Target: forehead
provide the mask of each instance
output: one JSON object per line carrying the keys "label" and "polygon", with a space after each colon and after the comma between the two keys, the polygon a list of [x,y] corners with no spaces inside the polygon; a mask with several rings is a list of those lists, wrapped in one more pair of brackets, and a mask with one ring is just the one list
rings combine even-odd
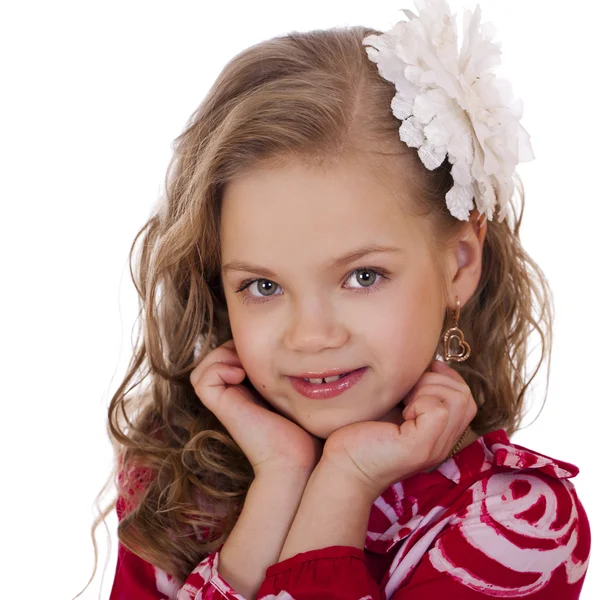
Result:
{"label": "forehead", "polygon": [[325,167],[307,166],[295,160],[283,166],[256,169],[229,183],[224,190],[221,217],[221,246],[223,263],[229,260],[251,260],[273,265],[279,259],[313,262],[326,260],[342,254],[350,248],[365,244],[397,245],[407,249],[416,248],[423,243],[424,220],[407,211],[409,187],[400,174],[394,190],[373,172],[348,164],[338,164]]}

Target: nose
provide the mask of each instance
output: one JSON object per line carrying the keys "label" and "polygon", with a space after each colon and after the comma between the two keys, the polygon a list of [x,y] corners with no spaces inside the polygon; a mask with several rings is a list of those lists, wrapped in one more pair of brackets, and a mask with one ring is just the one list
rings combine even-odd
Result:
{"label": "nose", "polygon": [[307,353],[315,353],[324,349],[341,347],[346,343],[349,334],[347,328],[336,318],[334,308],[318,299],[313,298],[311,301],[300,306],[293,307],[289,323],[284,334],[284,345],[290,350]]}

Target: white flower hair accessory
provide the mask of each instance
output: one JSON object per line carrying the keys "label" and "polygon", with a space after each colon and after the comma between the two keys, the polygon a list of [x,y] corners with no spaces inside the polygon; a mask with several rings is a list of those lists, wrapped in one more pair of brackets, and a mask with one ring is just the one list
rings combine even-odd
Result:
{"label": "white flower hair accessory", "polygon": [[463,39],[459,50],[456,21],[446,0],[414,0],[419,16],[408,10],[402,10],[409,20],[399,22],[390,30],[380,35],[370,35],[362,39],[369,59],[376,63],[381,77],[395,84],[396,92],[391,104],[393,115],[403,121],[399,131],[400,139],[410,147],[417,148],[420,160],[429,171],[439,167],[447,156],[450,163],[454,185],[446,195],[446,204],[451,214],[458,219],[467,221],[475,203],[479,212],[491,221],[498,203],[498,222],[503,221],[514,190],[513,175],[517,164],[534,158],[528,134],[519,122],[522,115],[522,101],[513,101],[510,83],[495,76],[492,69],[500,63],[500,44],[492,41],[496,30],[491,23],[481,24],[481,10],[478,4],[473,14],[468,9],[463,16]]}

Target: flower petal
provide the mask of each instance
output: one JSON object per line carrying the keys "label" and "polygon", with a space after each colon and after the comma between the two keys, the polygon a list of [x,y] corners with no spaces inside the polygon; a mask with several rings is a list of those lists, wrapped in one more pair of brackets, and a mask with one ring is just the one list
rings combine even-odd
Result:
{"label": "flower petal", "polygon": [[412,115],[413,111],[413,101],[404,99],[398,94],[392,100],[391,106],[393,115],[397,118],[401,120],[408,119]]}
{"label": "flower petal", "polygon": [[430,170],[433,170],[441,165],[445,159],[447,154],[446,149],[442,147],[437,147],[428,143],[424,143],[418,150],[418,154],[425,167]]}
{"label": "flower petal", "polygon": [[414,103],[413,113],[416,119],[421,123],[426,124],[430,122],[436,114],[447,112],[449,108],[449,104],[452,102],[445,92],[438,88],[424,92],[420,94],[415,98]]}
{"label": "flower petal", "polygon": [[463,186],[467,186],[471,184],[472,180],[469,167],[462,160],[460,161],[457,160],[452,167],[451,172],[453,179],[457,185]]}
{"label": "flower petal", "polygon": [[400,139],[410,147],[417,148],[421,146],[425,141],[422,128],[418,122],[412,117],[405,119],[399,129]]}
{"label": "flower petal", "polygon": [[446,195],[446,204],[451,214],[456,218],[465,221],[469,220],[470,211],[474,208],[474,204],[473,200],[474,194],[472,186],[460,186],[455,184],[448,192]]}

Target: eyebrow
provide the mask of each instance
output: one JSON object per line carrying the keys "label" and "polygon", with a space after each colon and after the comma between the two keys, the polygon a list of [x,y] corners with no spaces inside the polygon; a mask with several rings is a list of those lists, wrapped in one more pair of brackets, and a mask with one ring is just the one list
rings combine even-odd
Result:
{"label": "eyebrow", "polygon": [[[371,244],[353,250],[337,258],[330,262],[329,268],[336,269],[353,262],[366,256],[378,253],[401,253],[405,251],[401,248],[390,246],[383,246],[375,244]],[[264,275],[268,277],[276,277],[276,273],[265,267],[253,264],[243,261],[231,261],[221,267],[223,272],[234,271],[241,271],[254,273]]]}

